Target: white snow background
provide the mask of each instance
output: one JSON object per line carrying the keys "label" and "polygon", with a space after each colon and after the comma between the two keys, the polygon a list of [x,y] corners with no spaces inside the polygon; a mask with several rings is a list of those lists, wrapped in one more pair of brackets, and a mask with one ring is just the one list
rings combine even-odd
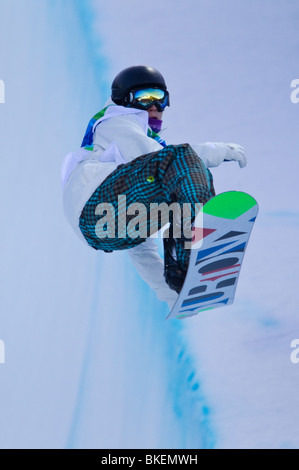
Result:
{"label": "white snow background", "polygon": [[[0,184],[1,218],[0,339],[5,346],[5,362],[0,364],[0,448],[299,448],[299,363],[291,362],[291,341],[299,337],[299,313],[297,304],[299,215],[298,204],[299,104],[291,103],[291,81],[299,77],[299,5],[297,0],[158,0],[88,0],[0,0],[0,79],[5,83],[5,103],[0,103]],[[77,238],[63,217],[61,197],[60,168],[64,154],[79,147],[89,119],[103,107],[112,79],[121,69],[132,64],[148,64],[157,67],[166,78],[172,102],[164,117],[164,137],[168,143],[219,141],[241,143],[247,150],[248,166],[241,170],[236,163],[226,163],[213,171],[217,193],[231,189],[249,191],[259,202],[260,212],[246,253],[234,306],[206,312],[191,319],[166,321],[167,308],[137,275],[124,253],[103,254],[92,251]]]}

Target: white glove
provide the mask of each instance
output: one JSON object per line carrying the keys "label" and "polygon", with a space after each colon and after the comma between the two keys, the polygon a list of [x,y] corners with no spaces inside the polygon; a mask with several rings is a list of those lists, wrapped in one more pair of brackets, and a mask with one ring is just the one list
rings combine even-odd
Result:
{"label": "white glove", "polygon": [[213,167],[219,166],[222,162],[227,161],[238,161],[240,168],[245,168],[247,161],[245,153],[245,149],[241,146],[237,144],[231,143],[225,143],[215,142],[217,143],[206,142],[208,143],[192,145],[192,147],[208,168]]}
{"label": "white glove", "polygon": [[240,145],[232,143],[225,144],[228,148],[227,154],[225,158],[225,160],[231,160],[238,161],[240,168],[244,168],[245,167],[247,163],[247,159],[245,153],[245,149]]}

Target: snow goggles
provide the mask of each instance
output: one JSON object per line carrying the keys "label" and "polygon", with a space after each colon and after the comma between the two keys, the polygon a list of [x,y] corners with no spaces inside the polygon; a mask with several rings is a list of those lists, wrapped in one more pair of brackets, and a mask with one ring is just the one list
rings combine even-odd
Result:
{"label": "snow goggles", "polygon": [[130,91],[129,98],[129,106],[137,108],[146,110],[150,108],[151,106],[155,104],[157,108],[160,112],[164,110],[166,106],[169,106],[169,94],[167,91],[157,88],[142,88],[144,89],[134,90]]}

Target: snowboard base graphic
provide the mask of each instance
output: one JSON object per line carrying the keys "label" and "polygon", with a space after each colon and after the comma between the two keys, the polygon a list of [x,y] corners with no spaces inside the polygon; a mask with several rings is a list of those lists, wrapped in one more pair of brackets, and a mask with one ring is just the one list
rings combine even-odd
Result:
{"label": "snowboard base graphic", "polygon": [[236,191],[229,191],[218,195],[207,202],[202,208],[195,220],[189,266],[184,285],[174,306],[167,318],[183,318],[195,315],[203,311],[229,305],[233,303],[241,267],[252,228],[258,212],[258,205],[255,199],[247,193]]}

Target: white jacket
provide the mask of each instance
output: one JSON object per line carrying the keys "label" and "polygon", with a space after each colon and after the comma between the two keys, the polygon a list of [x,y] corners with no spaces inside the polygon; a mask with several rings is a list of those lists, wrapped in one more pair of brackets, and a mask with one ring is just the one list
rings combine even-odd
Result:
{"label": "white jacket", "polygon": [[[129,162],[143,154],[158,151],[163,148],[158,142],[147,135],[148,127],[148,111],[118,106],[109,100],[105,106],[109,105],[103,117],[97,120],[93,127],[93,151],[82,148],[76,152],[68,154],[65,158],[62,167],[61,173],[63,188],[63,200],[65,216],[81,240],[87,243],[79,227],[79,218],[86,203],[93,193],[109,174],[115,170],[119,164]],[[148,238],[145,242],[127,251],[128,252],[141,277],[155,290],[159,299],[168,302],[170,308],[174,303],[178,295],[168,287],[163,277],[164,263],[158,252],[158,248],[154,239]],[[229,148],[228,145],[234,146],[236,144],[206,143],[192,146],[201,159],[210,167],[219,165],[225,159],[234,159],[239,161],[240,166],[245,166],[242,148]]]}

